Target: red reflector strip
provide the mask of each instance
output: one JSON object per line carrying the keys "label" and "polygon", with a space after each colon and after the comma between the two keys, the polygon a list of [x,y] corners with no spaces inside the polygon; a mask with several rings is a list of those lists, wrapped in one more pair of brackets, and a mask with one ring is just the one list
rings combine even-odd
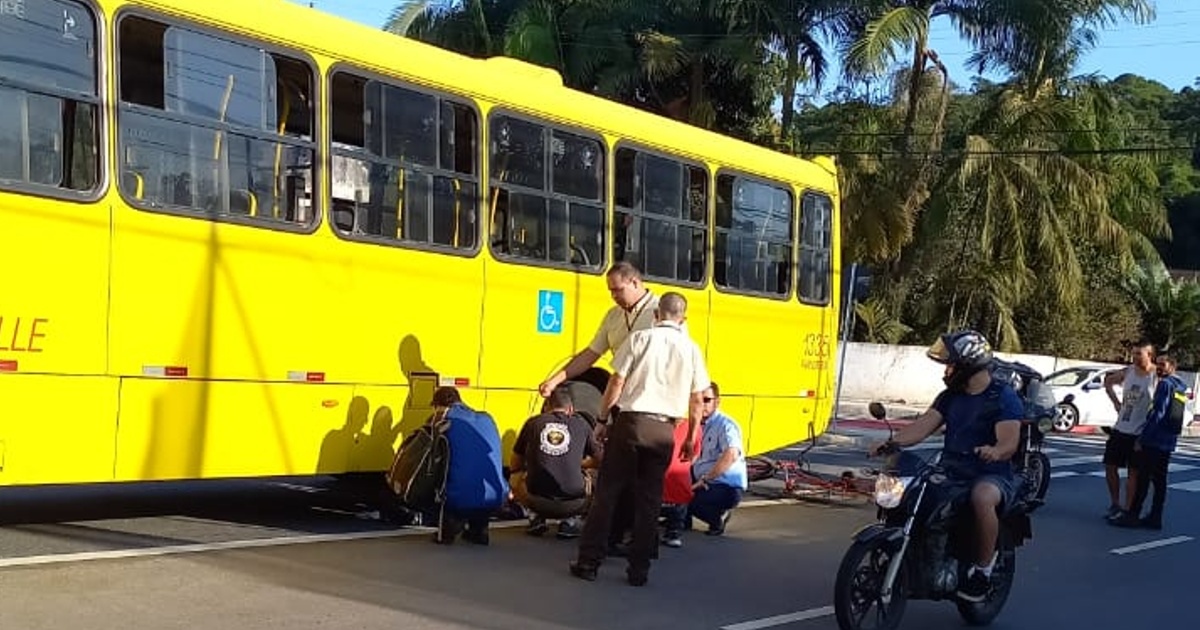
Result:
{"label": "red reflector strip", "polygon": [[466,377],[458,377],[440,376],[438,379],[438,385],[441,386],[468,387],[470,384],[470,379]]}
{"label": "red reflector strip", "polygon": [[18,370],[18,362],[15,360],[0,360],[0,371],[9,372],[14,372]]}
{"label": "red reflector strip", "polygon": [[469,386],[470,382],[471,381],[467,378],[462,377],[458,377],[454,379],[454,385],[457,387],[465,387]]}
{"label": "red reflector strip", "polygon": [[317,383],[325,381],[325,372],[316,372],[298,371],[294,370],[287,373],[287,380],[291,381],[308,382],[312,382]]}
{"label": "red reflector strip", "polygon": [[143,366],[142,371],[143,375],[147,376],[170,377],[176,378],[181,377],[186,377],[188,374],[188,368],[185,366]]}
{"label": "red reflector strip", "polygon": [[804,390],[799,393],[801,398],[810,398],[815,396],[815,392],[812,390]]}

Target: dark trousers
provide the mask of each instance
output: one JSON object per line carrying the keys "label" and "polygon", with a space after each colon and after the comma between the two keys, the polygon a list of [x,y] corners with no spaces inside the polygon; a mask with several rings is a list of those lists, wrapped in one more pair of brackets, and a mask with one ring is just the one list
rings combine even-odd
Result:
{"label": "dark trousers", "polygon": [[488,526],[492,510],[456,510],[446,507],[442,509],[437,535],[437,541],[443,544],[453,543],[456,537],[461,533],[466,540],[482,541],[487,539]]}
{"label": "dark trousers", "polygon": [[1134,454],[1133,463],[1138,472],[1136,491],[1128,513],[1139,518],[1151,483],[1155,486],[1148,520],[1155,523],[1161,523],[1167,488],[1167,481],[1170,453],[1156,449],[1144,447]]}
{"label": "dark trousers", "polygon": [[628,552],[630,572],[646,574],[658,544],[657,520],[661,505],[664,477],[672,456],[674,443],[674,425],[660,420],[660,416],[622,411],[612,427],[601,466],[594,500],[583,530],[578,557],[580,565],[598,566],[605,557],[616,508],[623,494],[632,492],[633,506],[632,540]]}
{"label": "dark trousers", "polygon": [[688,511],[690,515],[704,522],[711,528],[721,528],[721,517],[723,513],[734,508],[739,504],[743,494],[741,489],[729,485],[717,483],[709,483],[707,487],[701,486],[695,490],[692,502],[688,505]]}
{"label": "dark trousers", "polygon": [[677,537],[684,531],[690,529],[690,523],[689,506],[685,504],[664,504],[661,509],[661,513],[665,520],[665,533],[668,538]]}

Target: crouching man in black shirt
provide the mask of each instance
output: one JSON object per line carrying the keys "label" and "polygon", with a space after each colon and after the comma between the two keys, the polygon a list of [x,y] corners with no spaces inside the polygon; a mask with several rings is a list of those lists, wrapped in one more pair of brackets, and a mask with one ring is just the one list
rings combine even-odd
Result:
{"label": "crouching man in black shirt", "polygon": [[579,516],[585,513],[589,505],[592,485],[588,469],[595,469],[599,449],[591,425],[580,415],[576,415],[568,388],[559,386],[548,397],[543,413],[527,420],[515,442],[511,464],[511,486],[516,500],[531,512],[527,533],[539,537],[548,531],[547,519],[559,519],[557,536],[561,538],[576,538],[580,531]]}

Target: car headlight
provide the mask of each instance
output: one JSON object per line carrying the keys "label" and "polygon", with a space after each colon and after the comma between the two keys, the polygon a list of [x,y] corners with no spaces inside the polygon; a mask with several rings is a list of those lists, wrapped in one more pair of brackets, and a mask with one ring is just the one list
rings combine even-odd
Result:
{"label": "car headlight", "polygon": [[896,508],[900,504],[907,486],[911,481],[912,477],[897,477],[882,473],[876,480],[874,496],[874,500],[879,507],[886,509]]}

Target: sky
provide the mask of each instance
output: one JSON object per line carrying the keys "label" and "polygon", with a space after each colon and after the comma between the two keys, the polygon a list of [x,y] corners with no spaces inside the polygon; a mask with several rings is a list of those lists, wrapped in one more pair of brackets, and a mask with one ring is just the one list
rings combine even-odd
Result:
{"label": "sky", "polygon": [[[1152,22],[1142,25],[1123,23],[1101,31],[1096,47],[1083,57],[1075,74],[1097,74],[1111,79],[1126,73],[1135,73],[1160,82],[1174,90],[1194,85],[1200,74],[1200,65],[1186,60],[1200,59],[1200,0],[1153,0],[1157,15]],[[943,18],[934,23],[930,39],[931,48],[937,51],[950,70],[952,83],[968,87],[976,73],[963,67],[971,50],[959,38],[948,21]],[[290,0],[302,4],[311,4],[314,8],[374,27],[380,27],[393,7],[399,4],[398,0]]]}

